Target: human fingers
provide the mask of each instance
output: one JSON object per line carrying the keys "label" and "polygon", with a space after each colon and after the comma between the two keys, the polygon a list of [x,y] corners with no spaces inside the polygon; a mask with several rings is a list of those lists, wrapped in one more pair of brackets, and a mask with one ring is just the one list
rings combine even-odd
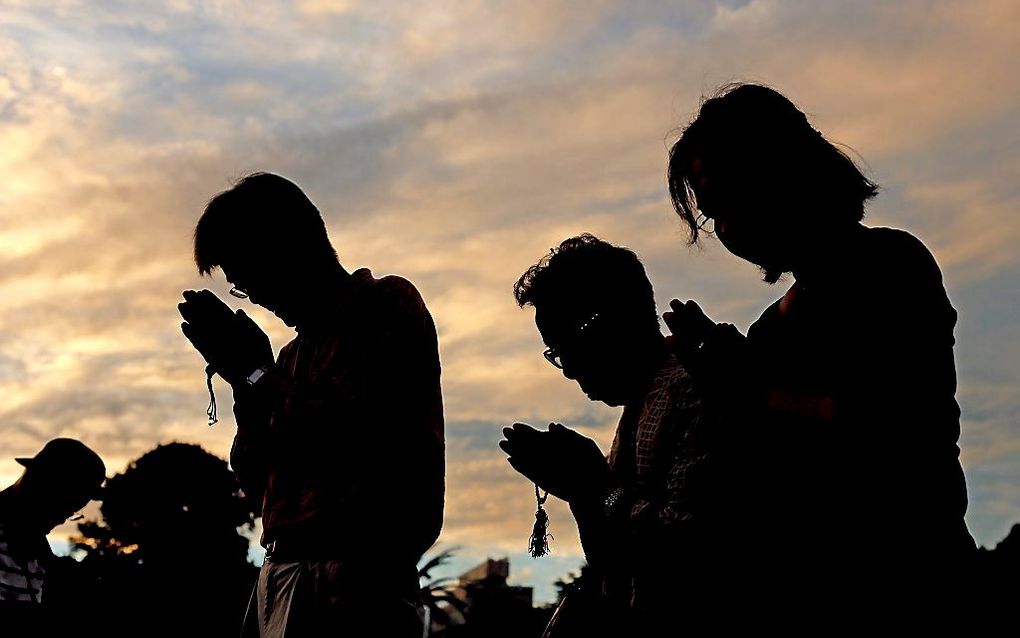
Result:
{"label": "human fingers", "polygon": [[515,422],[510,428],[506,428],[510,431],[511,436],[517,439],[524,440],[532,440],[541,432],[532,426],[525,423]]}
{"label": "human fingers", "polygon": [[232,318],[234,314],[233,310],[214,293],[206,288],[194,294],[193,302],[204,313],[211,317],[224,318]]}
{"label": "human fingers", "polygon": [[560,423],[550,422],[548,429],[549,433],[558,437],[567,436],[571,434],[578,434],[575,430],[567,427]]}
{"label": "human fingers", "polygon": [[210,353],[208,346],[208,342],[201,330],[197,330],[192,324],[185,322],[181,324],[182,332],[192,345],[202,356],[208,360]]}
{"label": "human fingers", "polygon": [[535,465],[518,456],[512,456],[507,459],[509,465],[516,471],[534,482],[538,482],[536,479],[537,475]]}
{"label": "human fingers", "polygon": [[687,316],[690,321],[703,325],[712,325],[714,323],[706,314],[699,304],[694,300],[689,300],[683,305]]}
{"label": "human fingers", "polygon": [[194,319],[192,308],[189,302],[182,302],[177,304],[177,306],[179,313],[186,321],[190,321]]}

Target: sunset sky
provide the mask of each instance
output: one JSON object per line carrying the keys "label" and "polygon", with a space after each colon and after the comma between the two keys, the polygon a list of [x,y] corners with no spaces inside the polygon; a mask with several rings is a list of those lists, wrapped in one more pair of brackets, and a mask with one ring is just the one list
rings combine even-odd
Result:
{"label": "sunset sky", "polygon": [[[203,363],[180,333],[176,304],[182,289],[204,287],[226,294],[224,277],[199,278],[191,260],[191,231],[207,199],[250,170],[271,170],[297,181],[322,210],[343,264],[406,276],[419,287],[439,325],[450,466],[443,546],[462,546],[454,571],[490,556],[510,556],[514,582],[536,586],[539,600],[552,598],[552,581],[581,563],[575,529],[563,504],[551,506],[552,557],[533,561],[525,552],[535,507],[531,484],[511,471],[497,447],[501,427],[517,420],[575,425],[607,447],[619,412],[590,402],[543,359],[531,311],[516,308],[510,290],[519,273],[565,236],[587,231],[636,250],[647,265],[662,310],[672,297],[696,298],[713,318],[746,328],[789,282],[766,286],[754,267],[726,253],[714,240],[690,250],[669,204],[664,179],[666,150],[703,97],[730,80],[770,83],[795,101],[830,139],[851,146],[884,190],[868,211],[867,223],[909,229],[935,252],[960,319],[956,332],[963,455],[971,501],[967,522],[980,544],[994,545],[1020,517],[1020,67],[1020,2],[628,1],[540,2],[307,0],[302,2],[6,0],[0,6],[0,481],[5,486],[19,475],[13,457],[32,454],[52,436],[77,436],[102,454],[111,474],[160,442],[191,441],[226,457],[234,425],[228,409],[213,428],[206,427]],[[279,349],[292,335],[272,315],[251,310]],[[72,530],[69,524],[50,537],[58,548]],[[229,405],[229,388],[220,382],[217,396]]]}

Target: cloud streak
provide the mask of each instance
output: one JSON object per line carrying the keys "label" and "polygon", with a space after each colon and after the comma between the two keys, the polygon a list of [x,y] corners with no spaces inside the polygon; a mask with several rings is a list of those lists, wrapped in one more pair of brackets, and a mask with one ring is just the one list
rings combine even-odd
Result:
{"label": "cloud streak", "polygon": [[[780,291],[760,284],[757,272],[712,244],[688,251],[665,194],[665,146],[707,93],[724,81],[746,78],[768,81],[795,99],[829,137],[857,149],[884,188],[868,219],[912,230],[933,247],[960,315],[957,350],[964,417],[963,445],[972,499],[969,523],[981,543],[994,543],[1019,516],[1016,441],[1020,441],[1017,313],[1020,226],[1011,215],[1020,203],[1020,82],[1015,2],[884,3],[786,2],[405,3],[181,1],[172,3],[8,3],[0,11],[0,170],[0,397],[0,479],[14,479],[13,456],[33,451],[52,435],[76,435],[101,451],[113,472],[157,443],[185,439],[226,455],[232,422],[205,427],[202,364],[179,334],[175,305],[180,289],[207,286],[224,293],[223,281],[198,279],[190,260],[190,232],[206,200],[247,170],[267,168],[297,180],[321,208],[344,264],[406,275],[420,287],[440,328],[450,446],[446,544],[463,544],[465,560],[498,551],[520,556],[534,515],[530,486],[507,467],[495,445],[501,427],[515,420],[576,423],[607,447],[617,412],[590,403],[542,359],[530,312],[516,308],[509,290],[517,275],[563,237],[586,230],[635,249],[646,261],[662,308],[671,296],[697,298],[713,316],[745,328]],[[567,511],[554,504],[558,562],[533,564],[522,582],[548,584],[580,559]],[[291,334],[264,312],[255,313],[278,349]]]}

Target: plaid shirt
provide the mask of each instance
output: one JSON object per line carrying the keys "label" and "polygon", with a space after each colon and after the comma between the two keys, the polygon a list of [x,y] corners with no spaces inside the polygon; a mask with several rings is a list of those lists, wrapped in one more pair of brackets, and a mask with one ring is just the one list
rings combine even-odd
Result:
{"label": "plaid shirt", "polygon": [[438,536],[442,521],[444,494],[444,430],[437,337],[433,320],[413,284],[393,275],[376,280],[367,268],[352,273],[353,290],[339,307],[312,326],[301,326],[296,338],[282,349],[269,383],[234,396],[238,428],[230,458],[246,493],[262,500],[263,545],[275,540],[308,553],[310,558],[350,559],[392,557],[399,562],[416,561]]}
{"label": "plaid shirt", "polygon": [[603,595],[615,606],[639,609],[658,606],[669,598],[681,579],[697,580],[695,563],[706,558],[705,540],[709,524],[712,486],[707,478],[712,458],[706,438],[700,399],[689,375],[671,355],[659,369],[643,402],[625,407],[608,459],[615,479],[622,489],[618,499],[600,512],[578,518],[589,564],[599,573]]}

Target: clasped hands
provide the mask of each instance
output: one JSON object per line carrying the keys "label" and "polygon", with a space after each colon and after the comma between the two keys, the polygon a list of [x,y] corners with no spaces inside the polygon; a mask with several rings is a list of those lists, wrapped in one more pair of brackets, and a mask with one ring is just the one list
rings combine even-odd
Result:
{"label": "clasped hands", "polygon": [[671,333],[667,338],[673,352],[683,362],[689,361],[711,335],[718,325],[708,317],[695,301],[680,302],[677,298],[670,301],[670,310],[663,313],[664,322],[669,329]]}
{"label": "clasped hands", "polygon": [[273,363],[273,353],[269,338],[243,310],[234,311],[209,290],[196,291],[188,290],[183,292],[184,302],[178,304],[178,309],[185,322],[181,324],[182,332],[206,361],[212,369],[233,386],[245,381],[250,374],[261,366]]}
{"label": "clasped hands", "polygon": [[509,455],[508,462],[517,471],[551,494],[572,504],[587,500],[602,498],[611,483],[611,471],[607,461],[595,441],[557,423],[550,423],[548,431],[542,431],[523,423],[516,423],[511,427],[503,428],[504,439],[498,445]]}
{"label": "clasped hands", "polygon": [[[550,423],[547,431],[542,431],[522,422],[503,429],[504,439],[498,444],[508,455],[508,462],[517,471],[550,493],[571,504],[601,499],[612,485],[612,474],[606,458],[593,440],[558,423]],[[675,353],[682,359],[690,357],[712,333],[716,325],[692,299],[684,303],[674,299],[670,304],[671,310],[663,314],[665,322],[672,332],[669,341]]]}

